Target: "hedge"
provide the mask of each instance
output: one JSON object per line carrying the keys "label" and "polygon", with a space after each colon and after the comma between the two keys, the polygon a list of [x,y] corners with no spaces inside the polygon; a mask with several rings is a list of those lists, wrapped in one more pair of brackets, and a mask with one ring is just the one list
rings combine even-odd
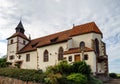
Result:
{"label": "hedge", "polygon": [[45,77],[47,76],[43,73],[41,72],[43,71],[34,70],[24,69],[12,68],[14,69],[10,68],[0,68],[0,76],[2,76],[14,78],[19,79],[24,81],[28,81],[39,82],[43,82]]}

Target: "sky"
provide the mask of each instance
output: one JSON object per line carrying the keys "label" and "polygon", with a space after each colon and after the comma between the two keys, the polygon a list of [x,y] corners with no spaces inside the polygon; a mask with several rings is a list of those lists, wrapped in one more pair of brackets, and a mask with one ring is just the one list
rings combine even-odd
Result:
{"label": "sky", "polygon": [[15,33],[15,28],[21,19],[26,32],[25,30],[25,33],[28,37],[30,33],[32,39],[36,38],[50,34],[61,31],[67,30],[72,28],[73,24],[78,25],[94,21],[103,33],[103,38],[102,40],[106,43],[106,47],[107,53],[109,60],[109,68],[110,72],[113,72],[120,73],[120,1],[118,0],[0,0],[0,57],[1,57],[7,53],[7,41],[6,39],[14,33]]}

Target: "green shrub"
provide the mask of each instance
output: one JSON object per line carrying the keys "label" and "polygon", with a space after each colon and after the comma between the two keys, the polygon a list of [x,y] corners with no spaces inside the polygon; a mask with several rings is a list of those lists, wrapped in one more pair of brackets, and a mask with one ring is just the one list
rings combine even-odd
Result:
{"label": "green shrub", "polygon": [[72,68],[74,69],[72,69],[74,73],[80,73],[86,75],[89,80],[89,78],[91,73],[91,69],[89,65],[85,64],[87,63],[83,61],[81,62],[74,62]]}
{"label": "green shrub", "polygon": [[18,68],[20,68],[20,64],[18,63],[17,63],[14,65]]}
{"label": "green shrub", "polygon": [[43,82],[44,81],[44,77],[45,77],[47,76],[43,73],[39,73],[39,71],[35,70],[23,69],[13,68],[15,69],[9,68],[0,68],[0,76],[12,77],[13,78],[20,79],[24,81],[30,81],[39,82]]}
{"label": "green shrub", "polygon": [[71,84],[73,83],[69,83],[69,82],[65,76],[61,76],[63,77],[57,79],[57,80],[59,83],[60,84]]}
{"label": "green shrub", "polygon": [[0,58],[0,66],[1,68],[8,67],[10,65],[12,64],[10,62],[6,62],[6,59],[4,58]]}
{"label": "green shrub", "polygon": [[69,64],[68,63],[67,61],[62,61],[56,66],[58,67],[58,71],[62,74],[70,74],[71,72],[71,67],[73,67]]}
{"label": "green shrub", "polygon": [[67,80],[68,80],[75,83],[76,84],[86,84],[87,82],[87,77],[79,73],[74,73],[72,74],[68,76],[67,75]]}
{"label": "green shrub", "polygon": [[120,78],[120,74],[117,74],[117,78]]}
{"label": "green shrub", "polygon": [[91,75],[89,82],[88,80],[88,84],[102,84],[104,83],[100,80],[92,76]]}
{"label": "green shrub", "polygon": [[108,75],[112,78],[117,78],[117,74],[115,73],[111,73]]}
{"label": "green shrub", "polygon": [[59,72],[58,67],[57,65],[53,66],[50,66],[46,68],[46,74],[53,73],[55,74]]}
{"label": "green shrub", "polygon": [[59,84],[57,80],[57,78],[56,74],[50,73],[49,73],[45,79],[44,77],[45,84]]}
{"label": "green shrub", "polygon": [[68,61],[61,61],[61,62],[54,66],[51,66],[46,69],[46,73],[52,73],[56,74],[57,73],[66,74],[70,74],[72,72],[71,69],[72,66],[71,65],[66,62]]}

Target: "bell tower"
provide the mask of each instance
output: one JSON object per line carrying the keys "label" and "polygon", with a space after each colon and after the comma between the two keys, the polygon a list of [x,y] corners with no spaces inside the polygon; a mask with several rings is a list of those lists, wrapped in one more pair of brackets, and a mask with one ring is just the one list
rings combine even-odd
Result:
{"label": "bell tower", "polygon": [[27,45],[30,41],[25,34],[24,35],[25,30],[23,26],[21,20],[15,29],[16,32],[11,36],[8,38],[6,39],[8,40],[7,47],[7,61],[10,62],[14,63],[14,62],[18,60],[18,58],[17,54],[23,47]]}
{"label": "bell tower", "polygon": [[21,21],[20,21],[16,28],[15,27],[16,33],[19,32],[23,34],[24,34],[25,31]]}

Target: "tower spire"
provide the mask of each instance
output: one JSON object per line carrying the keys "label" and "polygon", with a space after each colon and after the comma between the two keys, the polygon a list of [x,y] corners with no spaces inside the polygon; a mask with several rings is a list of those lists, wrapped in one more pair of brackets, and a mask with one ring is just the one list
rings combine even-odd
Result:
{"label": "tower spire", "polygon": [[21,20],[20,21],[16,28],[15,27],[16,31],[16,32],[20,32],[24,34],[25,31],[23,26]]}

